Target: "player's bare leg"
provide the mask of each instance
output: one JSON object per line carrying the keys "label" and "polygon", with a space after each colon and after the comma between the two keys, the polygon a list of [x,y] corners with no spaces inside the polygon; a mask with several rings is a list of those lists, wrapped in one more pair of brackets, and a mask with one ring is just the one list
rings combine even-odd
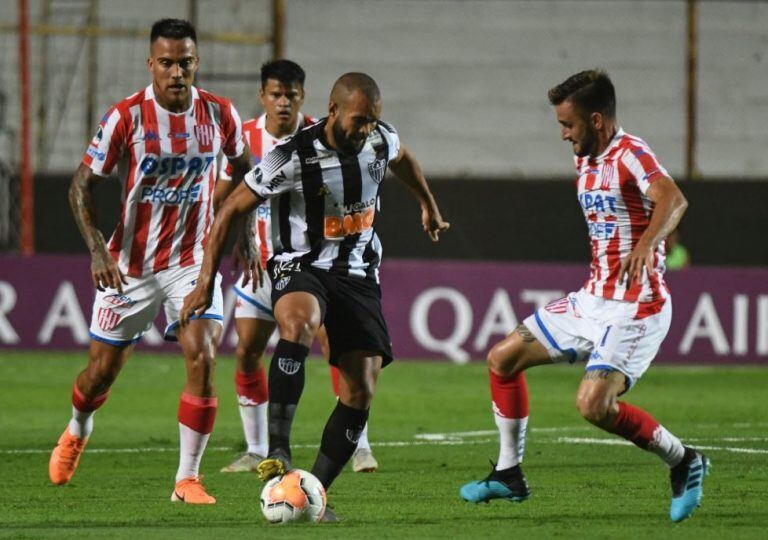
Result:
{"label": "player's bare leg", "polygon": [[[371,351],[352,351],[341,356],[338,361],[339,375],[339,400],[324,429],[319,452],[311,472],[319,479],[327,491],[335,479],[339,475],[357,447],[358,439],[367,421],[377,379],[382,367],[382,357]],[[324,521],[336,521],[335,516],[332,511],[324,517]]]}
{"label": "player's bare leg", "polygon": [[290,438],[291,428],[296,409],[303,390],[305,378],[305,362],[312,342],[321,324],[322,310],[316,297],[308,292],[290,292],[279,299],[273,308],[280,332],[280,339],[275,349],[269,370],[269,390],[270,400],[268,408],[269,449],[267,457],[257,467],[259,477],[265,481],[290,469],[291,463]]}
{"label": "player's bare leg", "polygon": [[126,361],[134,345],[116,346],[92,339],[89,350],[89,359],[86,368],[78,375],[73,386],[72,407],[72,418],[60,438],[50,457],[49,464],[49,479],[56,485],[66,484],[73,476],[93,428],[93,414],[106,400],[112,385]]}
{"label": "player's bare leg", "polygon": [[670,510],[670,517],[674,522],[681,521],[690,516],[701,501],[703,480],[708,471],[709,461],[707,457],[693,449],[684,446],[679,439],[662,426],[656,419],[643,409],[618,400],[618,396],[627,389],[627,380],[624,374],[612,369],[593,369],[585,372],[576,397],[576,406],[584,418],[601,429],[620,436],[630,441],[640,448],[655,453],[669,466],[673,494]]}
{"label": "player's bare leg", "polygon": [[240,413],[247,449],[245,453],[229,465],[223,468],[220,472],[245,472],[256,471],[258,465],[267,454],[268,448],[267,418],[268,396],[266,373],[262,363],[262,357],[268,342],[276,326],[274,322],[262,319],[241,317],[235,319],[238,342],[236,350],[236,364],[235,383]]}
{"label": "player's bare leg", "polygon": [[[356,448],[352,456],[352,467],[354,472],[366,473],[375,472],[378,468],[378,463],[373,455],[368,438],[368,424],[367,421],[361,434]],[[338,368],[330,363],[330,348],[327,333],[324,326],[319,329],[317,336],[317,340],[324,358],[329,364],[329,368],[333,390],[337,400],[339,397],[340,376]]]}
{"label": "player's bare leg", "polygon": [[216,322],[209,319],[196,319],[176,331],[185,359],[187,378],[180,400],[178,414],[180,438],[180,461],[176,476],[176,485],[171,497],[171,501],[180,501],[191,504],[213,504],[217,500],[208,494],[200,481],[199,466],[214,424],[217,407],[214,384],[216,346],[221,334],[221,326]]}
{"label": "player's bare leg", "polygon": [[529,410],[527,387],[524,374],[525,370],[534,366],[552,363],[549,353],[522,323],[516,330],[492,348],[487,357],[494,417],[500,436],[500,449],[498,459],[493,469],[485,480],[466,483],[460,490],[461,498],[471,502],[483,502],[496,498],[504,498],[517,503],[529,498],[530,492],[520,466],[524,453]]}

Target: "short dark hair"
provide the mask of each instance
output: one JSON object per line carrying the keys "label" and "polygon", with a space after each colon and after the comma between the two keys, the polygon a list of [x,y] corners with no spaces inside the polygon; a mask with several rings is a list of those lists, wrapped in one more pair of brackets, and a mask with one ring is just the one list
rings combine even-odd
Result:
{"label": "short dark hair", "polygon": [[179,40],[189,38],[197,45],[197,40],[196,31],[193,25],[188,21],[180,19],[167,18],[156,21],[152,26],[150,37],[150,44],[154,43],[160,37]]}
{"label": "short dark hair", "polygon": [[362,92],[372,103],[381,100],[381,92],[376,82],[370,75],[360,72],[348,72],[341,76],[335,83],[332,90],[332,96],[339,89],[343,89],[348,93],[358,90]]}
{"label": "short dark hair", "polygon": [[549,102],[553,105],[558,105],[565,101],[570,99],[580,112],[585,116],[597,111],[607,118],[616,118],[616,99],[614,87],[607,73],[598,69],[593,69],[580,72],[570,77],[563,82],[549,90],[548,94]]}
{"label": "short dark hair", "polygon": [[296,83],[303,87],[305,80],[305,72],[298,64],[290,60],[282,59],[265,62],[261,67],[261,82],[262,88],[266,87],[268,79],[277,79],[281,84],[290,85]]}

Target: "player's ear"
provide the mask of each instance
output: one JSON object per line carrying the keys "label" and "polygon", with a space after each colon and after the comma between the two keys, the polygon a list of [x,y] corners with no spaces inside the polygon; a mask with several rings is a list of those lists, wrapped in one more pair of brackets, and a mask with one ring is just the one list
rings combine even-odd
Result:
{"label": "player's ear", "polygon": [[329,117],[335,117],[338,113],[338,104],[330,100],[328,109],[329,115]]}
{"label": "player's ear", "polygon": [[595,129],[599,130],[603,128],[604,124],[604,119],[602,114],[598,112],[594,112],[590,114],[590,122]]}

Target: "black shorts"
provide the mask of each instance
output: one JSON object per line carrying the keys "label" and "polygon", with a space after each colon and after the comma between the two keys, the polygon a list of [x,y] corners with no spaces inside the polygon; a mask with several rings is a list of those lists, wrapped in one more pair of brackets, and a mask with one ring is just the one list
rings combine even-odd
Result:
{"label": "black shorts", "polygon": [[306,265],[296,263],[280,264],[270,263],[269,268],[273,286],[272,291],[272,302],[273,310],[282,296],[291,292],[308,292],[317,298],[322,312],[322,319],[328,335],[330,350],[330,363],[335,366],[342,355],[351,351],[371,351],[381,355],[384,367],[393,360],[390,338],[381,307],[381,291],[379,285],[371,279],[335,274]]}

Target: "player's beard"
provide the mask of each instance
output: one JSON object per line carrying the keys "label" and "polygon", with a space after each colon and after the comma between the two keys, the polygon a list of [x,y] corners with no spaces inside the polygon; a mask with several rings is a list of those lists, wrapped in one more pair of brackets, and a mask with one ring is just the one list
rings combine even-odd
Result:
{"label": "player's beard", "polygon": [[595,157],[593,154],[597,147],[597,132],[590,126],[588,125],[583,137],[579,143],[579,150],[575,152],[578,157],[583,157],[588,156]]}
{"label": "player's beard", "polygon": [[337,148],[342,154],[353,155],[359,154],[365,143],[365,138],[357,145],[353,140],[348,137],[341,125],[341,119],[337,117],[332,126],[332,131]]}

